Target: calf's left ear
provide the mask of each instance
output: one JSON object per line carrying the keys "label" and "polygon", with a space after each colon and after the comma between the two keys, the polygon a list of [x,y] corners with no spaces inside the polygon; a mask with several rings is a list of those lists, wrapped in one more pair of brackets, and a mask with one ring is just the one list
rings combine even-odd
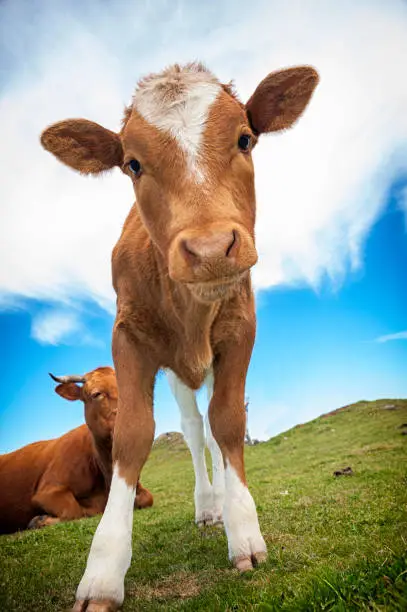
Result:
{"label": "calf's left ear", "polygon": [[309,66],[298,66],[271,73],[260,83],[246,105],[246,111],[253,130],[258,134],[266,133],[290,128],[302,114],[306,107],[319,80],[319,76],[315,69]]}
{"label": "calf's left ear", "polygon": [[65,399],[72,401],[82,399],[82,389],[75,383],[70,382],[68,383],[64,383],[60,384],[55,388],[55,392]]}

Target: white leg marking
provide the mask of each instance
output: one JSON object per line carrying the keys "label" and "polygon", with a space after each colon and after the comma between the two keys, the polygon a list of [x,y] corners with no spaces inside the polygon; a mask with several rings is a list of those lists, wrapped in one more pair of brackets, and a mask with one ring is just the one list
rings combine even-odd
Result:
{"label": "white leg marking", "polygon": [[95,533],[88,558],[85,572],[77,589],[76,598],[85,600],[92,599],[109,599],[121,604],[124,598],[124,577],[130,565],[132,553],[131,542],[134,502],[136,489],[128,486],[124,478],[119,476],[118,465],[115,463],[110,491],[107,504],[104,513]]}
{"label": "white leg marking", "polygon": [[172,391],[180,409],[181,417],[181,427],[186,441],[190,450],[195,474],[195,492],[194,496],[195,506],[195,520],[198,525],[213,523],[213,508],[212,487],[208,477],[205,456],[205,446],[203,420],[197,406],[195,392],[185,386],[173,372],[168,370],[166,373]]}
{"label": "white leg marking", "polygon": [[246,558],[259,553],[264,558],[267,550],[265,542],[260,531],[256,508],[254,501],[248,489],[241,481],[233,467],[227,462],[225,473],[225,494],[224,517],[225,528],[228,540],[229,556],[231,560]]}
{"label": "white leg marking", "polygon": [[[213,475],[212,481],[213,493],[213,505],[214,519],[217,523],[223,522],[223,511],[225,491],[225,476],[223,459],[221,451],[212,433],[208,412],[207,413],[205,418],[206,438],[206,444],[211,454]],[[207,376],[205,383],[207,387],[207,394],[208,406],[210,402],[213,394],[213,388],[214,382],[213,371],[211,370]]]}

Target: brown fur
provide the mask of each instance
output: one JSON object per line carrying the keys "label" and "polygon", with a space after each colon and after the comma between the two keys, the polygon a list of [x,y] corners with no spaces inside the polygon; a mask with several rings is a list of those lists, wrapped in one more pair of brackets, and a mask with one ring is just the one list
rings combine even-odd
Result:
{"label": "brown fur", "polygon": [[307,66],[302,67],[295,67],[279,72],[270,74],[259,84],[254,93],[246,105],[248,117],[255,133],[260,133],[284,130],[292,126],[302,114],[308,103],[311,95],[319,80],[318,72]]}
{"label": "brown fur", "polygon": [[[110,368],[99,368],[86,375],[86,382],[82,388],[73,383],[60,384],[55,388],[58,394],[70,400],[81,399],[85,405],[85,419],[87,423],[74,429],[57,439],[33,443],[13,452],[0,456],[0,533],[8,533],[29,527],[40,527],[62,521],[82,518],[103,512],[107,501],[112,471],[112,435],[117,408],[117,387],[114,371]],[[153,504],[152,494],[138,483],[135,506],[140,509]],[[103,393],[98,398],[92,399],[94,392]]]}
{"label": "brown fur", "polygon": [[[199,153],[199,166],[204,176],[203,182],[191,178],[186,156],[174,137],[147,122],[137,110],[137,96],[126,110],[120,134],[111,138],[111,147],[106,147],[107,131],[98,149],[94,142],[87,148],[88,136],[82,139],[83,120],[71,123],[61,142],[48,144],[47,129],[42,138],[43,145],[65,163],[85,173],[96,161],[105,167],[120,166],[133,182],[136,198],[112,257],[113,284],[117,295],[117,313],[113,334],[113,353],[119,388],[119,410],[115,432],[113,456],[128,484],[134,486],[151,448],[155,428],[152,403],[155,375],[160,368],[170,368],[190,388],[199,389],[211,365],[214,372],[214,391],[209,410],[211,429],[221,449],[225,463],[230,463],[245,484],[243,452],[245,429],[244,395],[246,375],[255,338],[255,310],[249,270],[257,261],[254,237],[255,211],[254,173],[251,153],[259,134],[290,127],[303,111],[317,82],[317,73],[311,67],[299,67],[271,74],[260,84],[246,106],[239,102],[230,85],[222,85],[205,123]],[[183,91],[182,71],[189,71],[192,81],[207,70],[200,64],[169,68],[159,76],[159,92],[173,103]],[[237,144],[241,135],[252,136],[249,151],[242,151]],[[135,177],[128,166],[131,160],[141,161],[142,175]],[[234,242],[227,252],[219,247],[228,233]],[[150,87],[155,77],[151,75],[140,82],[139,87]],[[211,245],[209,257],[195,245]],[[76,610],[85,610],[86,602],[77,602]],[[117,136],[121,140],[122,154],[117,148]],[[207,82],[218,82],[210,73]],[[82,145],[70,147],[73,140]]]}

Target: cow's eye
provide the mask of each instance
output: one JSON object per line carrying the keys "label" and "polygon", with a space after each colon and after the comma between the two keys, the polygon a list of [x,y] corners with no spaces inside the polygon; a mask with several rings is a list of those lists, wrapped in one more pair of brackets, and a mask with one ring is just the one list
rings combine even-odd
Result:
{"label": "cow's eye", "polygon": [[239,137],[238,142],[238,147],[239,147],[241,151],[247,152],[249,150],[251,142],[251,136],[248,134],[243,134]]}
{"label": "cow's eye", "polygon": [[139,161],[135,159],[132,159],[128,164],[130,171],[137,177],[139,177],[141,175],[142,171],[142,167]]}
{"label": "cow's eye", "polygon": [[101,392],[95,392],[91,394],[92,399],[96,399],[102,396],[104,394]]}

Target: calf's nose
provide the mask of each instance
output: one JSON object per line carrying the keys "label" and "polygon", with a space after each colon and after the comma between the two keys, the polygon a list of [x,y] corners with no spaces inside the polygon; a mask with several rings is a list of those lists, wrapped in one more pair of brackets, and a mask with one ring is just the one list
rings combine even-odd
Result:
{"label": "calf's nose", "polygon": [[223,232],[216,232],[209,234],[188,239],[185,240],[183,244],[185,251],[191,256],[198,259],[207,258],[227,257],[231,256],[237,241],[237,236],[236,231]]}

